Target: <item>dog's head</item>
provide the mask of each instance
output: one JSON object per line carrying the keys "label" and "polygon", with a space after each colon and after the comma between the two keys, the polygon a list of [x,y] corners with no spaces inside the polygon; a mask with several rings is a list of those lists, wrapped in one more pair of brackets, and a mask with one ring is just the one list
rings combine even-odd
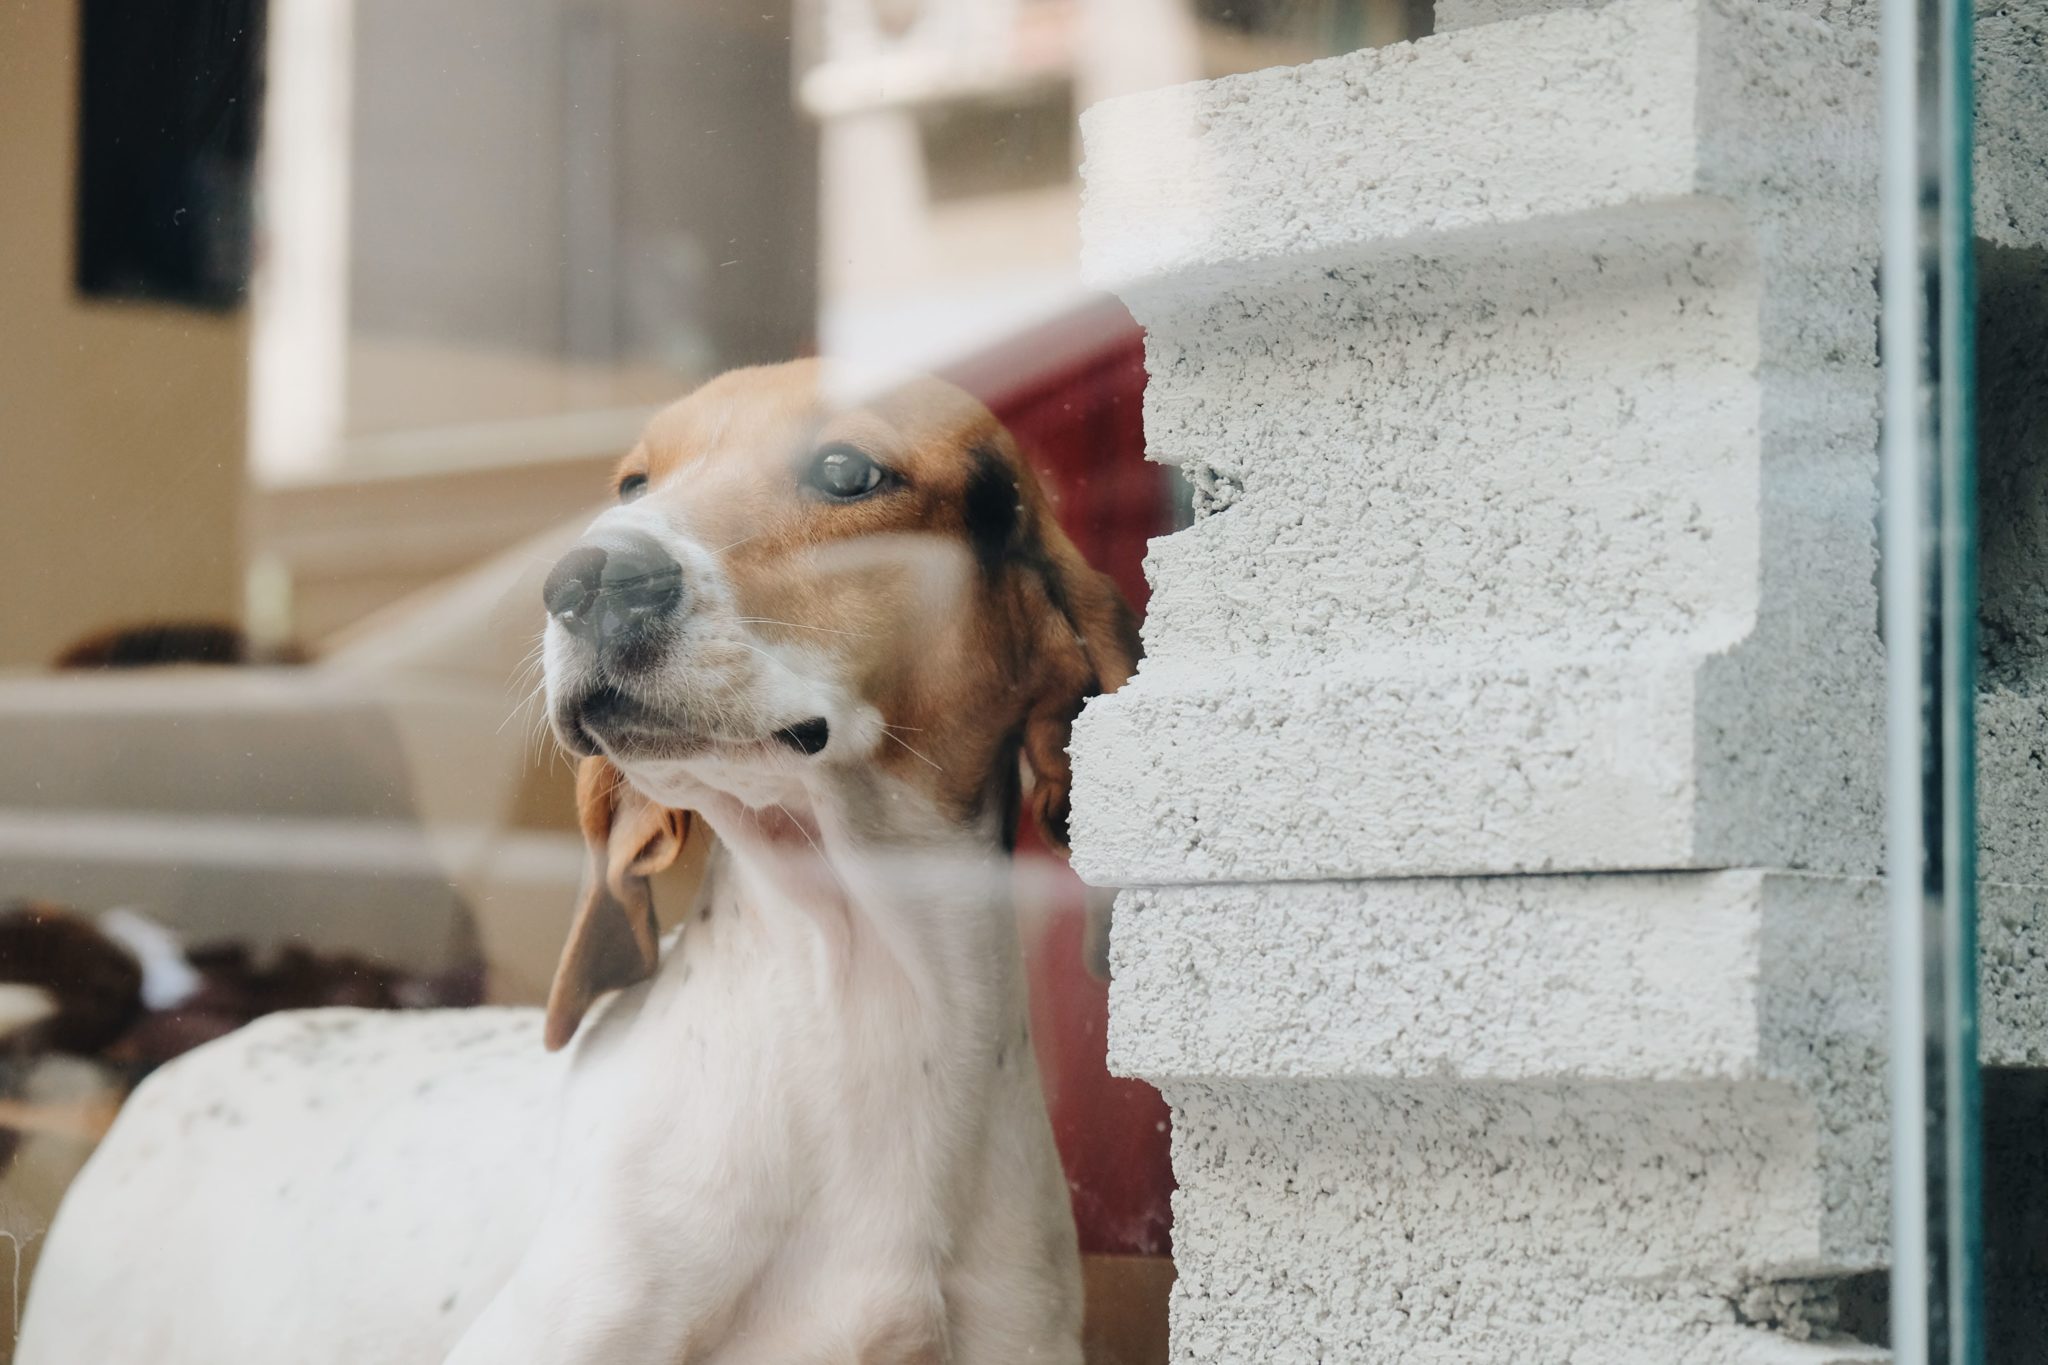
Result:
{"label": "dog's head", "polygon": [[814,808],[822,791],[860,792],[839,814],[858,835],[904,829],[904,814],[1008,835],[1024,777],[1029,809],[1052,842],[1066,842],[1069,727],[1087,697],[1118,687],[1137,665],[1135,618],[1109,579],[1086,564],[1055,521],[1039,483],[991,413],[956,387],[919,380],[857,405],[828,402],[814,362],[730,372],[657,416],[614,476],[619,505],[601,515],[546,579],[548,716],[562,744],[585,759],[578,790],[593,869],[550,1004],[550,1043],[564,1042],[593,995],[651,971],[655,945],[644,880],[679,851],[693,811]]}

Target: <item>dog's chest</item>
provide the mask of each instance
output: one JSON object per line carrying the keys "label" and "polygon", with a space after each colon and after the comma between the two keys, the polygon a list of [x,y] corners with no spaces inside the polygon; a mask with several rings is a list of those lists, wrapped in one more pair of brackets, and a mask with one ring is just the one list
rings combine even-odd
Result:
{"label": "dog's chest", "polygon": [[[843,1181],[860,1201],[930,1202],[931,1183],[963,1155],[962,1113],[979,1112],[987,1088],[1003,1079],[985,1064],[995,1052],[996,1006],[936,1010],[928,992],[825,924],[764,923],[762,914],[716,901],[682,927],[653,981],[623,994],[594,1022],[571,1075],[567,1110],[617,1113],[623,1125],[663,1135],[663,1146],[681,1146],[700,1161],[730,1151],[733,1159],[781,1162],[791,1180],[822,1196]],[[886,1188],[900,1174],[904,1189]]]}
{"label": "dog's chest", "polygon": [[1018,1115],[1044,1123],[1022,1030],[1021,995],[980,982],[920,983],[834,927],[710,896],[672,941],[655,979],[619,997],[586,1027],[565,1096],[565,1163],[625,1164],[645,1184],[698,1191],[715,1206],[695,1215],[755,1238],[764,1270],[744,1296],[777,1302],[785,1319],[794,1303],[832,1304],[835,1321],[883,1316],[899,1331],[940,1301],[940,1284],[966,1223],[1006,1197],[1028,1203],[1035,1183],[990,1167],[1015,1156],[1017,1136],[993,1131]]}

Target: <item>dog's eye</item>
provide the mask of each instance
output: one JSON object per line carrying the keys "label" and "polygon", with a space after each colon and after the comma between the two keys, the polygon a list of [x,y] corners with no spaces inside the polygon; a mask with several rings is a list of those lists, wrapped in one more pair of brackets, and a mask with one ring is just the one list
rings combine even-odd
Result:
{"label": "dog's eye", "polygon": [[879,489],[890,478],[886,471],[865,453],[849,445],[831,445],[819,452],[807,476],[807,483],[830,498],[849,501],[863,497]]}
{"label": "dog's eye", "polygon": [[647,491],[649,483],[648,476],[642,472],[626,475],[620,482],[617,489],[618,502],[625,503],[635,501]]}

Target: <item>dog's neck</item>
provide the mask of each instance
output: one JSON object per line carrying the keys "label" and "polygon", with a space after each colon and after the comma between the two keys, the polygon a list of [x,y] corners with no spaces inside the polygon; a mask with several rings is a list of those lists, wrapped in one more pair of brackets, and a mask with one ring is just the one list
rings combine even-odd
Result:
{"label": "dog's neck", "polygon": [[740,914],[760,919],[768,940],[786,950],[810,954],[862,998],[881,996],[910,1014],[905,1023],[963,1041],[1021,1032],[1025,1003],[1011,876],[1000,803],[990,802],[986,815],[967,822],[946,819],[921,795],[888,779],[842,774],[809,785],[786,800],[765,807],[714,796],[699,803],[699,813],[719,837],[723,852],[707,873],[706,906],[727,902]]}

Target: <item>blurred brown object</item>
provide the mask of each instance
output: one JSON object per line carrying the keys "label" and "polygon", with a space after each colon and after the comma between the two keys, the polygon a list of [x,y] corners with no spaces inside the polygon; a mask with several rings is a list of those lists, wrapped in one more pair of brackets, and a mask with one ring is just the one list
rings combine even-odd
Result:
{"label": "blurred brown object", "polygon": [[121,1101],[111,1097],[66,1104],[39,1104],[0,1097],[0,1152],[0,1168],[4,1168],[18,1144],[18,1136],[52,1135],[96,1142],[104,1136],[118,1114]]}
{"label": "blurred brown object", "polygon": [[[214,944],[181,954],[200,978],[197,988],[169,1008],[147,1010],[143,1001],[144,970],[133,954],[85,917],[53,905],[25,901],[0,910],[0,985],[29,987],[48,998],[53,1010],[0,1037],[0,1177],[10,1171],[23,1140],[44,1137],[92,1144],[105,1132],[127,1088],[152,1070],[265,1014],[282,1010],[340,1006],[380,1009],[469,1006],[482,1003],[485,977],[480,962],[422,976],[347,953],[321,954],[300,946],[287,947],[269,967],[258,967],[241,943]],[[74,1055],[103,1068],[108,1093],[65,1102],[45,1102],[33,1098],[38,1076],[49,1076],[55,1052]]]}
{"label": "blurred brown object", "polygon": [[284,949],[269,968],[257,968],[244,945],[222,942],[192,949],[185,955],[204,980],[199,990],[176,1006],[144,1015],[134,1028],[106,1051],[108,1060],[147,1071],[266,1014],[284,1010],[335,1007],[389,1009],[473,1006],[483,1001],[482,967],[466,964],[433,975],[417,976],[372,960],[344,953],[320,954],[296,945]]}
{"label": "blurred brown object", "polygon": [[96,1116],[83,1118],[76,1113],[45,1114],[15,1098],[33,1071],[36,1058],[54,1052],[88,1056],[98,1053],[124,1034],[142,1013],[140,964],[85,919],[46,903],[23,901],[0,908],[0,984],[30,986],[48,998],[52,1012],[6,1034],[6,1056],[0,1059],[0,1174],[10,1169],[23,1135],[80,1125],[79,1132],[105,1128]]}
{"label": "blurred brown object", "polygon": [[20,902],[0,910],[0,983],[31,986],[51,996],[56,1010],[4,1040],[21,1057],[54,1051],[96,1058],[142,1073],[265,1014],[285,1010],[338,1006],[380,1009],[471,1006],[483,1002],[484,982],[481,964],[464,963],[439,973],[419,975],[348,953],[321,954],[300,946],[287,947],[269,967],[257,967],[244,945],[224,942],[190,950],[184,955],[201,979],[197,990],[171,1007],[146,1011],[142,997],[143,970],[133,955],[84,916],[47,903]]}
{"label": "blurred brown object", "polygon": [[1171,1257],[1091,1254],[1082,1257],[1085,1304],[1083,1338],[1085,1365],[1165,1365],[1169,1357],[1168,1302],[1176,1272]]}
{"label": "blurred brown object", "polygon": [[256,659],[246,633],[234,625],[221,622],[192,621],[143,623],[105,629],[71,644],[60,653],[53,666],[61,670],[135,668],[187,664],[227,666],[254,663],[297,664],[306,662],[305,651],[294,644]]}
{"label": "blurred brown object", "polygon": [[50,993],[57,1011],[10,1041],[31,1051],[53,1050],[84,1056],[96,1055],[128,1031],[142,1012],[140,964],[124,949],[107,938],[90,921],[50,904],[20,901],[0,911],[0,982],[27,984]]}

